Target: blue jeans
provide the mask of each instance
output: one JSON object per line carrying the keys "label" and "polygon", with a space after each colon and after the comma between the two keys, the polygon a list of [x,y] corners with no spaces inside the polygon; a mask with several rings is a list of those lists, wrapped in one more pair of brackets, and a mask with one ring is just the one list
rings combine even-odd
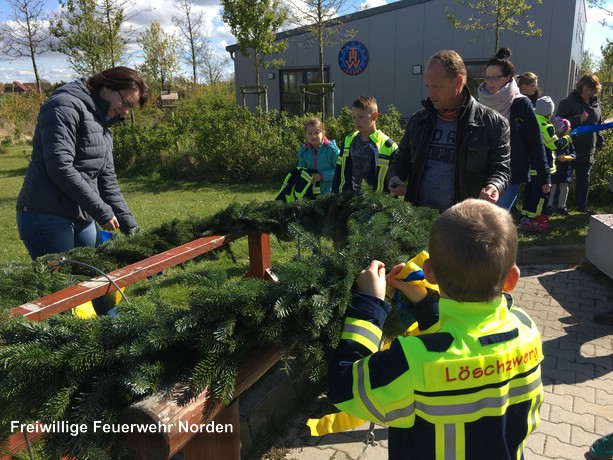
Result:
{"label": "blue jeans", "polygon": [[17,225],[20,237],[24,243],[32,259],[48,254],[66,252],[76,247],[89,246],[96,246],[97,231],[95,222],[84,223],[76,222],[64,217],[56,216],[35,211],[17,211]]}
{"label": "blue jeans", "polygon": [[510,212],[517,199],[520,189],[521,184],[519,183],[517,184],[509,184],[506,190],[496,203],[500,207],[506,209]]}
{"label": "blue jeans", "polygon": [[573,163],[573,168],[575,171],[576,180],[575,189],[576,209],[583,209],[587,208],[589,187],[590,178],[592,163]]}

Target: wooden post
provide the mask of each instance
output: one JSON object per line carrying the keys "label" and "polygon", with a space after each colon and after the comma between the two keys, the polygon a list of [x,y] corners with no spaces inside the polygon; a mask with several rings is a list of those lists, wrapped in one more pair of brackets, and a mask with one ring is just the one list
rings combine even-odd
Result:
{"label": "wooden post", "polygon": [[263,279],[276,281],[277,279],[273,272],[271,270],[272,261],[271,260],[270,239],[270,235],[261,233],[248,233],[248,240],[250,267],[246,277],[255,277]]}

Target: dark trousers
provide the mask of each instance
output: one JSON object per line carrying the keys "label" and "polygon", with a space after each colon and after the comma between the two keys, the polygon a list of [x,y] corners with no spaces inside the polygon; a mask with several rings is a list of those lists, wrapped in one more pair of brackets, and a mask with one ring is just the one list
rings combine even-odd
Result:
{"label": "dark trousers", "polygon": [[573,162],[573,168],[576,176],[575,185],[575,191],[576,209],[583,209],[587,208],[589,188],[590,176],[592,167],[592,163],[581,163]]}

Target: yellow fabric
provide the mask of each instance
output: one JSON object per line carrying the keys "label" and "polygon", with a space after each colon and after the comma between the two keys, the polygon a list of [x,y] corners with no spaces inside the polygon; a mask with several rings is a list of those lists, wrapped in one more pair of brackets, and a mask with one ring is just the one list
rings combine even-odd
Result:
{"label": "yellow fabric", "polygon": [[72,309],[71,310],[72,315],[78,318],[83,319],[88,319],[96,317],[97,315],[91,301],[88,301]]}
{"label": "yellow fabric", "polygon": [[[429,258],[429,253],[426,251],[422,251],[406,263],[404,269],[392,277],[396,279],[402,280],[408,277],[411,273],[422,270],[424,261]],[[407,284],[425,287],[438,292],[438,285],[430,283],[424,279],[419,280],[405,281]],[[396,289],[390,286],[387,286],[386,294],[388,298],[394,297]]]}
{"label": "yellow fabric", "polygon": [[340,413],[329,414],[319,419],[308,419],[307,424],[311,432],[311,436],[320,436],[331,433],[337,433],[353,429],[367,422],[366,421],[352,416],[344,412],[338,412]]}
{"label": "yellow fabric", "polygon": [[[91,301],[88,301],[72,309],[71,310],[72,315],[78,318],[83,319],[88,319],[93,318],[97,316],[96,312]],[[116,305],[121,301],[122,297],[121,293],[119,291],[115,290],[104,295],[103,298],[106,307],[110,308]],[[121,292],[124,292],[125,288],[120,288]]]}

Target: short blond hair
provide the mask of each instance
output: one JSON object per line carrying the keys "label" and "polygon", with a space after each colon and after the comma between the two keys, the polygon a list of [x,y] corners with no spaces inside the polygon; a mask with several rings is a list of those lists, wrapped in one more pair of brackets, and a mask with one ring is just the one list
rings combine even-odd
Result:
{"label": "short blond hair", "polygon": [[353,101],[352,107],[364,110],[370,110],[373,112],[378,112],[378,106],[376,98],[372,96],[360,96]]}
{"label": "short blond hair", "polygon": [[479,302],[490,301],[501,295],[505,280],[516,260],[517,254],[517,230],[508,211],[484,200],[468,199],[455,205],[440,215],[432,225],[429,237],[429,250],[431,267],[442,291],[451,299],[462,302]]}

